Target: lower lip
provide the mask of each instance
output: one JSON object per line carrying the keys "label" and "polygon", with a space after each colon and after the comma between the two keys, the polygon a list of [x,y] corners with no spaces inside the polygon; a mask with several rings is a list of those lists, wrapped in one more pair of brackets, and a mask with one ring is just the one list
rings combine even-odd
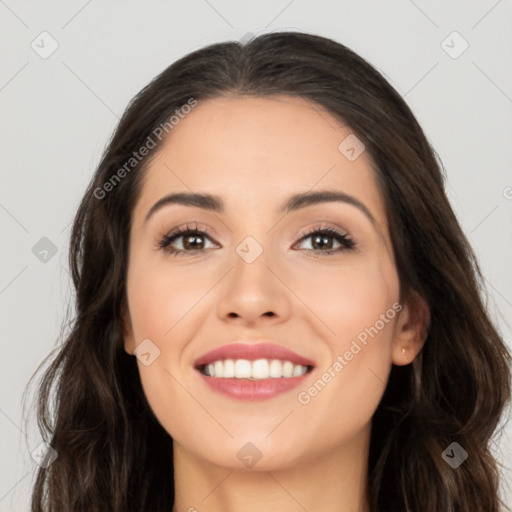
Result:
{"label": "lower lip", "polygon": [[208,386],[215,391],[235,399],[249,401],[253,401],[269,399],[286,392],[300,385],[311,374],[312,370],[301,376],[286,378],[279,378],[257,379],[253,380],[232,378],[217,378],[204,375],[198,370],[200,375]]}

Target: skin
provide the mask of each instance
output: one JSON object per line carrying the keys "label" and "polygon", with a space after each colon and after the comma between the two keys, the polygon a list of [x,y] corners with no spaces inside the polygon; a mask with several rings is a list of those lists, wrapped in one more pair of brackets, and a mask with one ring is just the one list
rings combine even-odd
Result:
{"label": "skin", "polygon": [[[392,365],[410,364],[423,346],[428,309],[422,300],[400,304],[399,281],[391,246],[383,201],[377,187],[371,160],[365,151],[351,162],[337,148],[351,130],[318,106],[299,98],[277,96],[264,98],[231,96],[203,101],[175,127],[148,168],[132,218],[127,286],[128,309],[125,321],[125,350],[131,355],[142,340],[149,338],[161,353],[148,367],[137,359],[143,390],[158,420],[173,439],[176,500],[173,511],[243,511],[280,510],[286,512],[309,510],[356,512],[367,510],[366,479],[371,420],[382,396]],[[206,386],[192,364],[200,355],[235,340],[254,342],[265,337],[317,362],[304,385],[265,401],[247,402],[220,395]],[[366,328],[373,325],[396,302],[403,307],[337,374],[307,405],[298,402],[297,392],[308,390]],[[338,201],[314,205],[282,215],[275,210],[292,194],[323,189],[342,191],[360,200],[374,216],[375,225],[356,206]],[[226,205],[223,214],[183,205],[166,205],[144,222],[149,209],[170,192],[198,192],[219,195]],[[169,255],[156,244],[175,228],[196,222],[211,234],[199,239],[199,249],[180,256]],[[314,236],[301,240],[301,236],[320,224],[348,234],[358,242],[354,250],[326,254],[323,248],[312,249]],[[250,265],[235,250],[248,235],[255,239],[264,252]],[[236,454],[249,441],[261,452],[261,459],[249,469]],[[195,247],[189,237],[174,239],[173,248]],[[329,236],[325,242],[335,251],[341,244]]]}

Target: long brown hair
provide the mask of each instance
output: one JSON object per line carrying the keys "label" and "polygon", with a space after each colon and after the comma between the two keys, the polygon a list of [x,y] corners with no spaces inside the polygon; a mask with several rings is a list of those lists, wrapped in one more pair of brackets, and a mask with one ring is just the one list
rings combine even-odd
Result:
{"label": "long brown hair", "polygon": [[[41,379],[37,399],[37,419],[43,438],[59,455],[47,469],[39,469],[32,497],[32,512],[170,511],[174,501],[172,439],[155,418],[143,394],[135,358],[123,351],[122,317],[126,307],[126,281],[129,229],[134,205],[140,191],[141,177],[161,143],[154,130],[169,123],[170,117],[187,103],[230,94],[264,96],[279,94],[301,97],[337,117],[363,141],[374,165],[377,181],[385,203],[403,302],[415,292],[430,306],[431,319],[425,346],[410,366],[393,366],[387,387],[373,419],[368,472],[368,493],[373,512],[465,512],[472,510],[499,512],[499,470],[489,447],[510,394],[510,356],[502,338],[486,312],[484,280],[475,257],[444,192],[444,169],[405,101],[373,67],[345,46],[326,38],[295,32],[276,32],[253,38],[249,43],[229,42],[214,44],[184,56],[162,72],[131,100],[113,135],[77,211],[72,230],[69,260],[76,296],[74,316],[68,333]],[[454,470],[441,455],[455,441],[469,454],[466,460]],[[147,144],[148,136],[157,144],[148,157],[126,166],[135,151]]]}

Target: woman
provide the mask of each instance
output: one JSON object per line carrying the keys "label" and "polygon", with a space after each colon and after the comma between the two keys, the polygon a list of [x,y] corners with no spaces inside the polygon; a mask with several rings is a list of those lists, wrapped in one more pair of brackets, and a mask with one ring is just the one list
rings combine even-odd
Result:
{"label": "woman", "polygon": [[[485,309],[480,292],[483,276],[445,195],[443,174],[434,152],[406,103],[375,69],[345,46],[318,36],[289,32],[262,35],[244,45],[234,42],[212,45],[181,58],[145,87],[129,105],[82,200],[73,225],[70,256],[77,311],[72,330],[41,382],[38,411],[43,437],[59,456],[39,473],[33,493],[32,511],[256,511],[261,509],[384,512],[497,511],[499,472],[488,446],[510,395],[510,354]],[[57,406],[51,416],[51,386],[56,385]]]}

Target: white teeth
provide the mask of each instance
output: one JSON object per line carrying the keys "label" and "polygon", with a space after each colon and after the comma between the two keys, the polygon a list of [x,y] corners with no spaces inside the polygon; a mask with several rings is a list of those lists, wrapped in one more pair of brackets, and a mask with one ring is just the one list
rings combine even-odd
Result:
{"label": "white teeth", "polygon": [[261,359],[253,361],[252,366],[252,374],[251,376],[255,379],[265,379],[269,378],[269,365],[267,359]]}
{"label": "white teeth", "polygon": [[295,365],[293,371],[293,376],[299,376],[303,375],[307,372],[307,368],[303,366]]}
{"label": "white teeth", "polygon": [[231,378],[235,377],[235,364],[234,360],[230,359],[224,361],[223,372],[223,377],[226,378]]}
{"label": "white teeth", "polygon": [[307,366],[301,365],[295,365],[290,361],[273,360],[261,359],[253,361],[242,359],[233,360],[232,358],[225,360],[218,360],[205,366],[203,372],[206,375],[218,378],[262,379],[275,378],[290,378],[304,375],[308,370]]}
{"label": "white teeth", "polygon": [[288,378],[292,377],[293,375],[294,364],[289,361],[285,361],[283,365],[283,369],[282,371],[283,377]]}
{"label": "white teeth", "polygon": [[272,360],[270,364],[270,369],[269,367],[270,375],[270,376],[274,378],[278,378],[282,377],[282,365],[280,361],[278,360]]}
{"label": "white teeth", "polygon": [[[240,359],[235,361],[235,378],[250,378],[252,369],[251,366],[251,362],[247,360]],[[215,375],[223,375],[222,370],[222,365],[223,365],[222,361],[219,361],[215,364],[220,363],[220,368],[219,372],[215,371]]]}

